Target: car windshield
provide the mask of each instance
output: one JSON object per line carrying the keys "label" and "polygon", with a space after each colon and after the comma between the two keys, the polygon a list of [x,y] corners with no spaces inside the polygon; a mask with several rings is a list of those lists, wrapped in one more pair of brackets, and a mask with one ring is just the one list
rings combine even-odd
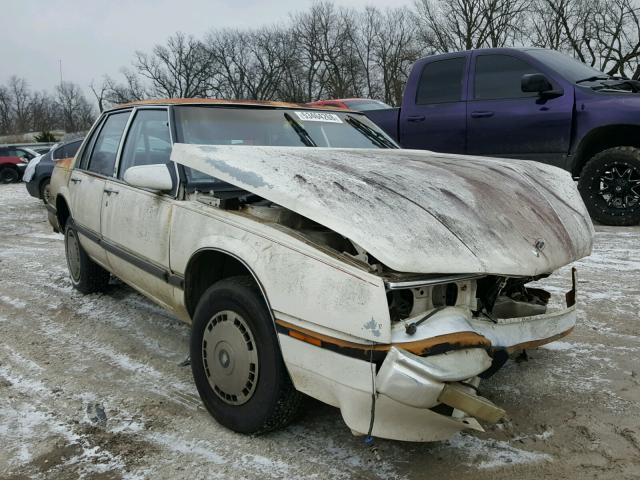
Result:
{"label": "car windshield", "polygon": [[527,50],[528,54],[547,65],[564,77],[567,81],[575,82],[586,79],[594,78],[607,78],[608,76],[602,72],[594,68],[589,66],[570,56],[554,50],[540,49]]}
{"label": "car windshield", "polygon": [[[364,116],[347,112],[295,109],[191,106],[177,106],[175,110],[175,118],[177,142],[191,144],[254,146],[361,148],[399,148],[390,138]],[[189,184],[199,184],[217,181],[202,173],[186,168]]]}

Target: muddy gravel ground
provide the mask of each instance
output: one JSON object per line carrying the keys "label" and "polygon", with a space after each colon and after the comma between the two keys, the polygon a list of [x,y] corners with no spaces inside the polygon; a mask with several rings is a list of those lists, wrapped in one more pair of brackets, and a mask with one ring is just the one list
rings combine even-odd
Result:
{"label": "muddy gravel ground", "polygon": [[[594,255],[577,263],[579,274],[579,323],[573,334],[544,348],[530,351],[528,361],[510,362],[498,374],[481,384],[481,393],[506,409],[509,418],[479,434],[459,434],[447,442],[423,444],[376,440],[374,449],[366,446],[345,427],[337,410],[309,399],[299,420],[287,429],[261,437],[242,436],[222,428],[202,409],[188,366],[182,366],[188,351],[189,328],[116,280],[105,294],[84,296],[73,290],[67,275],[62,236],[51,232],[42,203],[28,196],[22,184],[0,185],[0,478],[110,479],[125,478],[262,478],[338,478],[539,479],[623,479],[640,477],[640,228],[597,227]],[[545,281],[556,294],[568,289],[569,269]]]}

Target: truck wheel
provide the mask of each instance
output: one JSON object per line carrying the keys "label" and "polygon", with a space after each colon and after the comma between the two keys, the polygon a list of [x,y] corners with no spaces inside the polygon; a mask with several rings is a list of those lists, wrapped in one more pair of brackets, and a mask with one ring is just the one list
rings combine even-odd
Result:
{"label": "truck wheel", "polygon": [[633,147],[616,147],[602,151],[589,160],[581,172],[578,187],[591,216],[595,220],[606,225],[621,226],[628,226],[640,223],[640,149]]}
{"label": "truck wheel", "polygon": [[40,198],[44,201],[45,205],[49,203],[51,193],[50,188],[50,179],[48,178],[41,182],[40,189]]}
{"label": "truck wheel", "polygon": [[268,308],[255,284],[250,277],[238,276],[221,280],[206,290],[200,299],[194,315],[190,344],[191,364],[194,380],[202,401],[209,412],[219,423],[232,430],[246,434],[259,434],[284,427],[294,419],[300,403],[301,394],[295,390],[284,364]]}
{"label": "truck wheel", "polygon": [[70,277],[74,288],[84,294],[88,294],[105,290],[108,284],[110,276],[109,272],[91,260],[82,247],[79,241],[77,232],[74,225],[73,221],[70,217],[65,224],[65,250],[68,268],[70,273]]}
{"label": "truck wheel", "polygon": [[7,166],[3,166],[5,167],[0,167],[0,183],[7,184],[17,182],[19,179],[19,172],[15,168]]}

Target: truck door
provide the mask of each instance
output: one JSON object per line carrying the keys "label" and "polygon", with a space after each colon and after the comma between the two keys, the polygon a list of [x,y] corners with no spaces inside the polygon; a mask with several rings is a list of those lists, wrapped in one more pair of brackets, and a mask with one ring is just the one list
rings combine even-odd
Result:
{"label": "truck door", "polygon": [[[573,89],[566,88],[563,95],[551,98],[541,98],[538,93],[521,92],[521,80],[523,75],[542,72],[525,59],[507,54],[476,53],[473,57],[471,71],[472,82],[468,85],[467,122],[467,151],[470,154],[529,159],[563,166],[569,149],[574,100]],[[552,84],[556,81],[547,75]],[[561,88],[558,84],[553,88]]]}
{"label": "truck door", "polygon": [[464,54],[443,59],[431,60],[428,57],[422,66],[418,63],[412,71],[399,118],[400,142],[404,148],[424,149],[450,153],[464,153],[466,136],[466,104],[463,98],[468,57]]}

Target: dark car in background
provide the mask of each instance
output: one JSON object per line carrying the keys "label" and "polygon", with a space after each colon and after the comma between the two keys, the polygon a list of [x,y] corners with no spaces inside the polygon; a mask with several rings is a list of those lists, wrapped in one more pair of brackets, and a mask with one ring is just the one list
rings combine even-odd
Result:
{"label": "dark car in background", "polygon": [[74,157],[77,151],[82,143],[83,139],[79,138],[65,143],[60,143],[55,145],[45,154],[40,157],[33,160],[26,169],[23,179],[25,182],[27,190],[31,196],[38,198],[47,203],[49,198],[49,185],[55,162],[67,158]]}

